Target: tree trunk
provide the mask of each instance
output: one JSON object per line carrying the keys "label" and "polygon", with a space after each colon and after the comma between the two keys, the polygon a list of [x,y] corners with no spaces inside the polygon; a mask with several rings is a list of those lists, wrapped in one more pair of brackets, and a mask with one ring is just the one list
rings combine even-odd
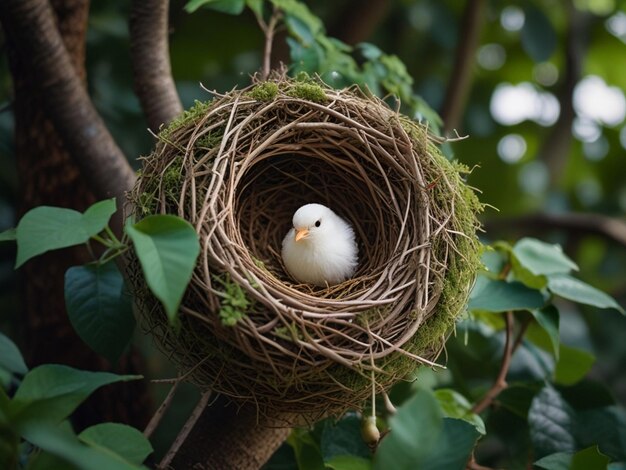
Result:
{"label": "tree trunk", "polygon": [[180,470],[191,468],[198,470],[256,470],[262,467],[289,435],[290,429],[279,427],[280,423],[263,416],[258,416],[253,406],[246,406],[239,409],[221,396],[216,402],[205,410],[198,420],[172,462],[172,468]]}
{"label": "tree trunk", "polygon": [[[40,95],[37,91],[48,77],[29,74],[29,62],[38,58],[20,54],[11,34],[5,34],[15,93],[15,140],[20,193],[19,213],[23,214],[34,206],[45,205],[69,207],[82,211],[95,201],[94,193],[77,167],[70,158],[51,122],[44,113]],[[66,313],[63,289],[65,269],[89,260],[83,246],[49,253],[27,262],[21,271],[22,281],[21,286],[25,351],[30,366],[46,363],[61,363],[83,369],[111,369],[111,365],[91,351],[76,335],[70,324]],[[96,394],[75,414],[75,425],[79,428],[101,421],[121,421],[140,426],[146,422],[148,415],[146,383],[138,382],[114,385]],[[56,24],[80,81],[85,87],[85,37],[89,5],[89,0],[52,0],[52,4],[56,17]],[[121,359],[115,371],[119,373],[137,373],[140,359],[135,351]]]}

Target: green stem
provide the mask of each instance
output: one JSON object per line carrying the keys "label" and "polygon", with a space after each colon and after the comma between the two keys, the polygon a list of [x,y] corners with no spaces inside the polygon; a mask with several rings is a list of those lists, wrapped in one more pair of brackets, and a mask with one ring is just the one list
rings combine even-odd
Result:
{"label": "green stem", "polygon": [[111,248],[115,246],[115,242],[111,240],[108,240],[98,235],[93,235],[91,238],[96,241],[107,247]]}

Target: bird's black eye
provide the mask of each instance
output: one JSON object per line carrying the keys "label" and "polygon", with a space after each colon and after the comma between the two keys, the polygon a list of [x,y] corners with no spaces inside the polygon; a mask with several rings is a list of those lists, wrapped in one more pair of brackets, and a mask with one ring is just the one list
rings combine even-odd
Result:
{"label": "bird's black eye", "polygon": [[319,220],[315,222],[315,226],[318,227],[321,225],[321,220]]}

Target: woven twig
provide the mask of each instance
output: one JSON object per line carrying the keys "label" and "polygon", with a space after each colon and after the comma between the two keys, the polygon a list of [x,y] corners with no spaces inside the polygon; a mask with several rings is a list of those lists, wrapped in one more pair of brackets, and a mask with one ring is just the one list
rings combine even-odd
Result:
{"label": "woven twig", "polygon": [[[451,262],[475,259],[476,246],[474,209],[461,197],[469,191],[436,148],[426,128],[399,115],[379,99],[363,95],[357,89],[337,91],[321,87],[326,97],[317,102],[298,97],[298,83],[274,76],[279,91],[267,100],[254,99],[257,85],[217,97],[199,113],[163,132],[154,152],[144,159],[143,172],[130,196],[138,218],[149,212],[177,214],[192,223],[200,236],[202,252],[180,312],[182,328],[179,334],[170,329],[158,303],[149,295],[136,271],[132,277],[147,325],[184,376],[204,388],[210,388],[243,402],[254,401],[262,413],[293,412],[311,420],[359,406],[368,395],[371,370],[380,391],[388,388],[418,363],[432,365],[444,345],[442,333],[416,350],[413,342],[420,327],[441,310],[439,302]],[[359,244],[359,267],[354,278],[335,286],[322,288],[294,283],[286,273],[279,256],[282,239],[291,226],[291,216],[299,206],[313,202],[324,203],[353,225]],[[239,285],[249,302],[244,315],[234,326],[223,326],[219,313],[225,304],[225,282]],[[466,280],[456,295],[463,303],[474,274],[465,275]]]}

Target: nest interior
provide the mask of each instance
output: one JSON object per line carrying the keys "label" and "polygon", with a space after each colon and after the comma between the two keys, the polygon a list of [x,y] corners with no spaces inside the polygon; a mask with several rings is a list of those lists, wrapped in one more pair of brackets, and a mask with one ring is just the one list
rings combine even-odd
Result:
{"label": "nest interior", "polygon": [[[475,215],[482,206],[460,176],[465,169],[444,159],[427,129],[392,110],[383,102],[356,89],[336,91],[310,79],[296,80],[277,77],[196,105],[160,133],[157,148],[145,159],[139,180],[130,197],[137,219],[153,213],[177,214],[195,226],[201,241],[202,253],[180,309],[181,329],[172,330],[159,303],[147,290],[133,262],[130,275],[144,322],[185,378],[206,389],[218,391],[240,403],[253,402],[262,414],[294,416],[307,422],[362,406],[373,390],[384,391],[420,364],[432,364],[442,349],[445,338],[465,302],[479,262]],[[283,268],[280,255],[282,239],[291,226],[291,219],[297,207],[310,202],[324,203],[352,224],[359,242],[359,267],[354,278],[336,286],[320,288],[293,282]]]}

